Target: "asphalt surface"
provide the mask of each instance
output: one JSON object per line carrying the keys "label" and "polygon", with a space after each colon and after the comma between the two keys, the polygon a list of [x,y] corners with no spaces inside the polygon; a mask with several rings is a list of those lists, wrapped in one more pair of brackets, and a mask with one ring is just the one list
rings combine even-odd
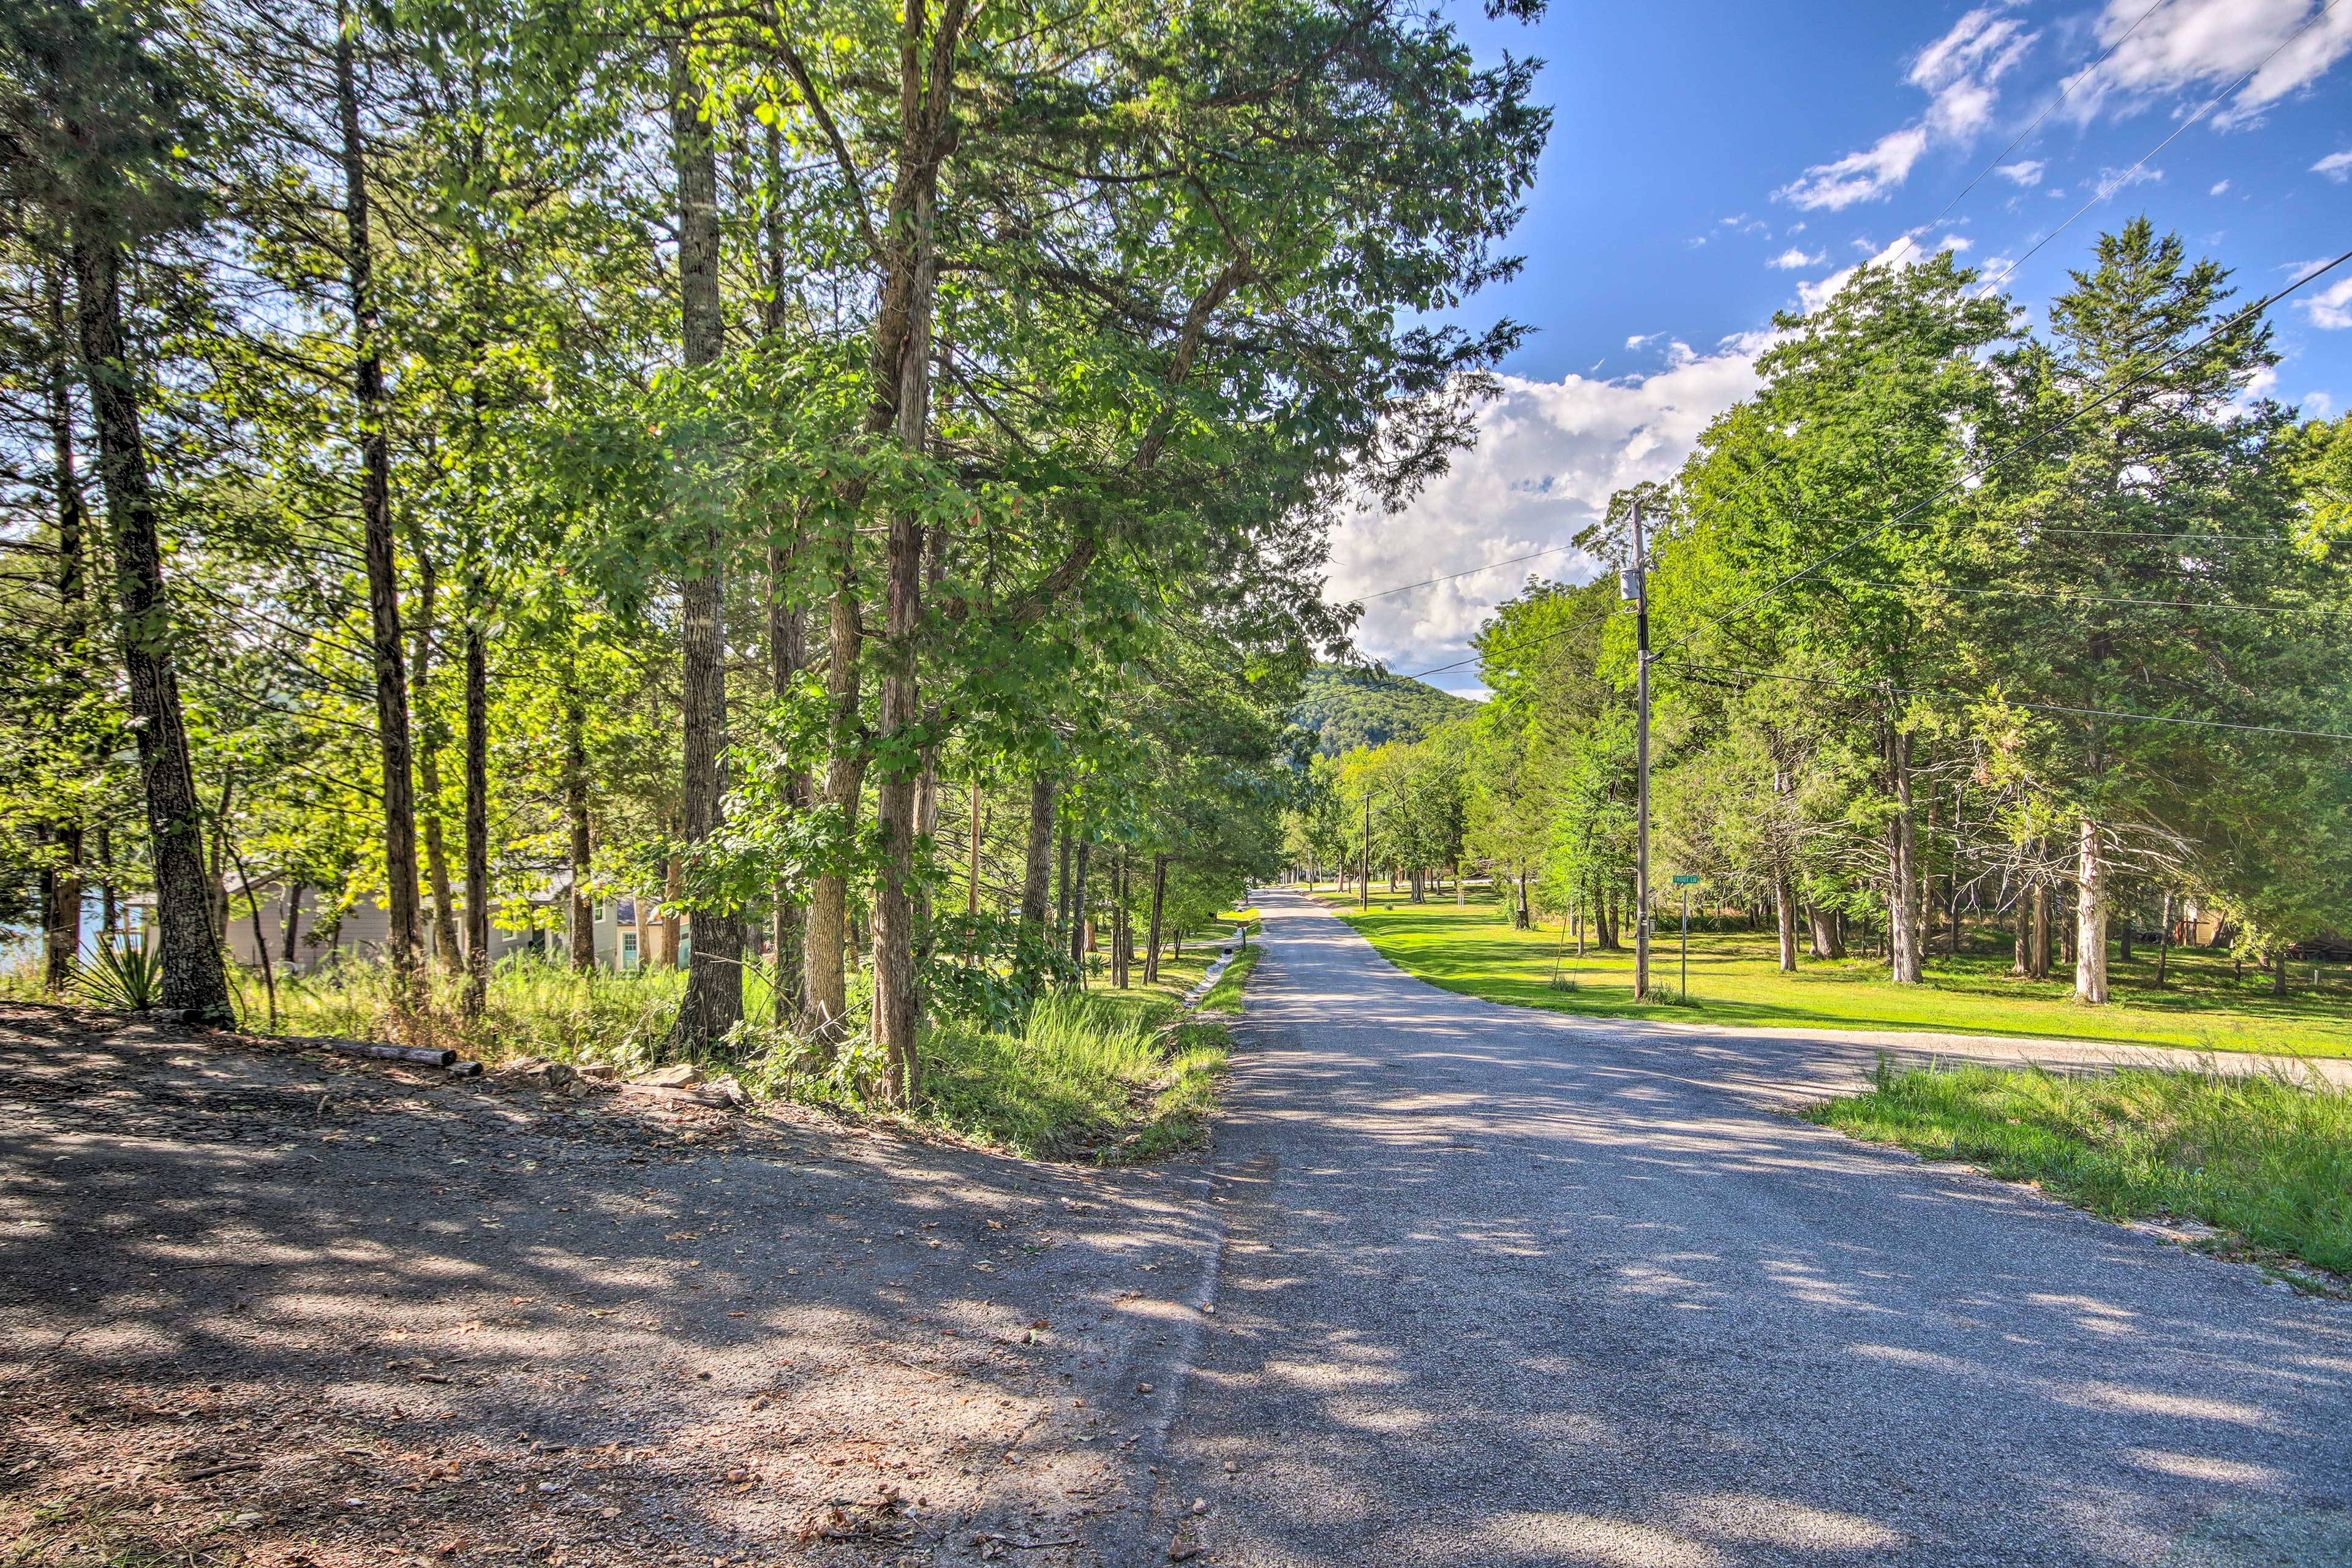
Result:
{"label": "asphalt surface", "polygon": [[[1405,977],[1327,911],[1293,893],[1263,897],[1267,952],[1250,986],[1248,1030],[1212,1173],[1227,1229],[1197,1293],[1213,1307],[1160,1448],[1159,1539],[1217,1564],[2147,1564],[2203,1568],[2352,1563],[2352,1305],[2300,1296],[2263,1276],[1960,1171],[1859,1144],[1785,1114],[1786,1097],[1868,1047],[1780,1035],[1746,1038],[1543,1015],[1465,999]],[[1143,1562],[1143,1537],[1105,1559]]]}

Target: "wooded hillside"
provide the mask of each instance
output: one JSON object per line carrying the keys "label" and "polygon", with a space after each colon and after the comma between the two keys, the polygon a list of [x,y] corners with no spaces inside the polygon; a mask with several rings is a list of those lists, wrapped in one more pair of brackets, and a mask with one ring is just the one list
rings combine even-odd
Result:
{"label": "wooded hillside", "polygon": [[1410,678],[1326,665],[1308,672],[1302,684],[1300,700],[1293,714],[1297,723],[1318,733],[1318,750],[1328,756],[1396,742],[1417,742],[1445,723],[1465,718],[1476,710],[1477,704]]}

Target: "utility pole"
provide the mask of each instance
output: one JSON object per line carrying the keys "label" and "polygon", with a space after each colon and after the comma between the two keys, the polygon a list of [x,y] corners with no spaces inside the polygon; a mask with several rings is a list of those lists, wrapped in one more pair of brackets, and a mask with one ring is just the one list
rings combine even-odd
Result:
{"label": "utility pole", "polygon": [[1630,511],[1633,565],[1621,576],[1621,596],[1633,600],[1636,613],[1637,665],[1637,843],[1636,935],[1633,992],[1636,1000],[1646,1000],[1649,993],[1650,920],[1649,847],[1650,829],[1650,773],[1649,752],[1650,710],[1649,665],[1651,660],[1646,590],[1646,554],[1640,504],[1636,500]]}
{"label": "utility pole", "polygon": [[1370,804],[1373,792],[1368,787],[1364,794],[1364,816],[1363,847],[1360,885],[1360,905],[1367,912],[1370,905],[1369,886],[1370,853],[1370,842],[1371,825]]}

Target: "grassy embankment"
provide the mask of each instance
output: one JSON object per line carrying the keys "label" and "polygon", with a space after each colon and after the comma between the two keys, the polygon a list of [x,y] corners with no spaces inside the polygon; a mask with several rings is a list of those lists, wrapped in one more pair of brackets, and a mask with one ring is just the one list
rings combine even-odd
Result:
{"label": "grassy embankment", "polygon": [[[1047,999],[1015,1034],[942,1024],[926,1040],[921,1099],[906,1118],[914,1124],[1035,1157],[1128,1161],[1160,1157],[1200,1142],[1224,1069],[1226,1038],[1213,1021],[1181,1021],[1181,997],[1199,983],[1232,922],[1219,922],[1189,940],[1181,958],[1163,956],[1158,983],[1118,990],[1097,973],[1083,994]],[[429,1000],[413,1024],[396,1028],[387,973],[358,964],[312,977],[280,979],[278,1033],[405,1038],[451,1047],[491,1064],[530,1057],[576,1064],[606,1063],[629,1072],[655,1063],[684,989],[684,973],[656,968],[585,977],[558,965],[509,962],[491,975],[482,1020],[468,1026],[458,1014],[456,981],[437,974],[428,979]],[[732,1072],[755,1093],[866,1106],[844,1074],[814,1077],[793,1070],[792,1054],[754,1042],[739,1059],[704,1062],[710,1073]],[[239,976],[251,1029],[263,1028],[266,1005],[257,975]],[[771,1016],[771,1000],[755,970],[747,974],[747,1012],[755,1021]],[[1238,995],[1239,965],[1214,994]]]}
{"label": "grassy embankment", "polygon": [[2352,1095],[2263,1078],[2241,1079],[2133,1069],[2076,1078],[1978,1067],[1896,1072],[1883,1067],[1873,1090],[1813,1108],[1811,1118],[1858,1138],[1903,1146],[1933,1159],[1962,1159],[2002,1179],[2027,1181],[2107,1217],[2179,1216],[2218,1227],[2225,1252],[2294,1257],[2341,1275],[2352,1274]]}
{"label": "grassy embankment", "polygon": [[[2227,959],[2199,951],[2172,950],[2164,990],[2155,988],[2155,952],[2142,946],[2130,963],[2111,960],[2112,1004],[2088,1007],[2072,1000],[2070,975],[2042,983],[2011,977],[2007,944],[1987,937],[1979,952],[1931,957],[1926,984],[1898,987],[1886,982],[1884,961],[1861,957],[1832,962],[1803,958],[1796,974],[1779,973],[1771,931],[1692,932],[1688,1003],[1633,999],[1631,951],[1578,956],[1572,939],[1563,946],[1558,921],[1536,931],[1513,931],[1500,901],[1474,887],[1469,905],[1457,909],[1448,893],[1417,907],[1375,888],[1370,911],[1331,893],[1325,900],[1401,969],[1446,989],[1503,1002],[1594,1016],[1865,1030],[1904,1030],[2126,1042],[2199,1049],[2352,1057],[2352,985],[2338,969],[2314,986],[2305,965],[2286,996],[2271,996],[2269,976],[2250,969],[2241,979]],[[1666,925],[1654,957],[1654,978],[1670,988],[1679,983],[1678,929]]]}

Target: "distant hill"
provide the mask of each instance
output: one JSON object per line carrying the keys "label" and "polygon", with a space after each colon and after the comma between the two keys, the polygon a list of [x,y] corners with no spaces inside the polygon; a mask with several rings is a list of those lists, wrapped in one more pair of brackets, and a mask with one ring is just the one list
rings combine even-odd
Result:
{"label": "distant hill", "polygon": [[1318,749],[1329,755],[1397,741],[1415,742],[1439,725],[1475,711],[1476,704],[1412,679],[1337,667],[1321,667],[1307,674],[1294,721],[1318,733]]}

